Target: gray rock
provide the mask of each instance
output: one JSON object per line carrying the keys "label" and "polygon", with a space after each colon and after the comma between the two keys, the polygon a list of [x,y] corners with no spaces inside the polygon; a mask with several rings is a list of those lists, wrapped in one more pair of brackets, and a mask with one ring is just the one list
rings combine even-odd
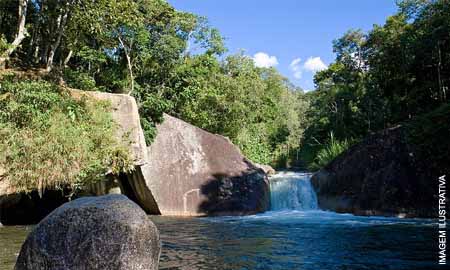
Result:
{"label": "gray rock", "polygon": [[257,167],[243,156],[237,147],[231,143],[228,138],[210,133],[171,116],[165,115],[163,123],[157,127],[157,137],[148,150],[149,162],[139,168],[137,176],[130,180],[138,200],[148,212],[158,214],[184,216],[215,215],[231,214],[233,215],[252,214],[265,211],[269,206],[269,186],[267,177],[263,170]]}
{"label": "gray rock", "polygon": [[55,210],[38,224],[29,235],[22,247],[15,268],[17,270],[30,270],[35,269],[46,270],[75,269],[79,270],[102,269],[151,270],[158,269],[158,265],[160,253],[160,243],[158,230],[142,209],[123,195],[108,195],[100,197],[85,197],[65,204]]}

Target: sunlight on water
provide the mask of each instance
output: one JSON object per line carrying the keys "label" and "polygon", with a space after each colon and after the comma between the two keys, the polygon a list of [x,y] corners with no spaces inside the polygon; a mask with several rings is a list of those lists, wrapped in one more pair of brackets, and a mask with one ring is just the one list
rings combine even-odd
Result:
{"label": "sunlight on water", "polygon": [[[285,172],[271,177],[272,211],[250,216],[233,217],[181,218],[154,216],[150,217],[160,231],[162,246],[160,269],[179,269],[183,270],[210,269],[230,270],[259,269],[277,269],[281,270],[296,269],[310,270],[323,269],[371,270],[386,269],[402,270],[438,269],[436,262],[436,220],[428,219],[403,219],[392,217],[364,217],[318,210],[317,199],[310,182],[310,174]],[[0,227],[0,270],[12,269],[20,247],[31,227]]]}

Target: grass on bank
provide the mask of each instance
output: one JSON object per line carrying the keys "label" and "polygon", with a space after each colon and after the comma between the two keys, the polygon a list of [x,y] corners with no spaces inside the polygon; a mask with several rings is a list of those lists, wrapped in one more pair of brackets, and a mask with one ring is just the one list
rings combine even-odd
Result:
{"label": "grass on bank", "polygon": [[336,139],[333,133],[334,132],[330,132],[328,141],[316,152],[314,160],[307,168],[312,171],[316,171],[323,168],[331,162],[338,156],[349,148],[353,144],[347,139],[341,141]]}
{"label": "grass on bank", "polygon": [[36,189],[41,193],[47,189],[62,189],[69,188],[74,192],[88,185],[104,178],[107,172],[118,173],[132,170],[132,161],[126,145],[115,137],[115,124],[109,111],[110,105],[106,102],[102,102],[85,98],[78,100],[71,97],[69,93],[57,85],[41,80],[29,80],[21,81],[11,78],[2,78],[0,82],[0,167],[4,172],[0,179],[9,182],[12,188],[19,192],[29,192]]}

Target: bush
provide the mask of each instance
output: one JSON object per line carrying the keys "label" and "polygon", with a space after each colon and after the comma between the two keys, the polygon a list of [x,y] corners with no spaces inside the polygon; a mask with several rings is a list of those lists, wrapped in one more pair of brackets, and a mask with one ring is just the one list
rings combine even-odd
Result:
{"label": "bush", "polygon": [[7,41],[3,34],[0,34],[0,57],[8,48],[9,50],[10,45]]}
{"label": "bush", "polygon": [[109,111],[109,104],[88,99],[75,100],[63,89],[44,81],[30,81],[20,82],[2,81],[0,85],[0,166],[6,172],[3,176],[17,192],[28,192],[35,190],[42,192],[47,189],[63,189],[68,187],[75,191],[104,178],[107,171],[116,174],[132,170],[132,162],[126,145],[118,141],[115,137],[115,124]]}
{"label": "bush", "polygon": [[89,91],[93,91],[97,90],[96,83],[95,79],[87,73],[82,72],[73,70],[71,69],[65,69],[64,72],[64,79],[67,85],[70,87],[83,90]]}
{"label": "bush", "polygon": [[238,135],[235,141],[236,145],[240,148],[245,156],[251,160],[257,163],[264,164],[271,164],[272,160],[272,149],[268,142],[268,140],[265,135],[266,131],[263,123],[251,126],[249,129],[243,128]]}
{"label": "bush", "polygon": [[329,164],[332,161],[351,146],[351,143],[346,139],[342,141],[337,140],[332,132],[330,132],[329,139],[326,145],[322,149],[318,151],[315,160],[309,167],[309,169],[314,171],[322,168]]}

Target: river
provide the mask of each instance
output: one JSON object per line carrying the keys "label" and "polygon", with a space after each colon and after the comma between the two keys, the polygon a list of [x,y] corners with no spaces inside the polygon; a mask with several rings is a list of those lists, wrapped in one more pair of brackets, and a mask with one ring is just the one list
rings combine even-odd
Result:
{"label": "river", "polygon": [[[271,191],[272,211],[257,215],[241,217],[189,218],[175,218],[155,216],[150,217],[160,230],[163,248],[161,256],[160,269],[184,269],[188,270],[205,269],[278,269],[282,270],[293,269],[378,269],[408,270],[419,269],[443,269],[437,267],[436,230],[436,220],[424,219],[408,219],[377,217],[362,217],[323,211],[317,209],[317,199],[309,181],[309,175],[300,173],[281,173],[271,178]],[[12,227],[0,227],[0,269],[12,269],[21,245],[32,226],[14,226]]]}

